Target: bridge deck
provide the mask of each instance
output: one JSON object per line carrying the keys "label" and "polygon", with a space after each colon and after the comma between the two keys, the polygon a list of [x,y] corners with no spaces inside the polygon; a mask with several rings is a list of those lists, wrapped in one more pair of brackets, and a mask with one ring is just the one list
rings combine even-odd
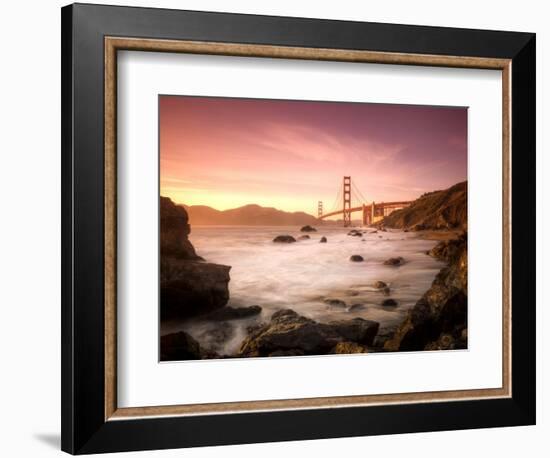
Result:
{"label": "bridge deck", "polygon": [[[402,201],[400,202],[387,202],[375,203],[375,209],[386,208],[399,208],[404,207],[410,205],[413,201]],[[368,204],[363,206],[353,207],[349,211],[351,213],[361,211],[365,208],[366,211],[371,211],[372,204]],[[329,217],[338,215],[343,214],[343,209],[338,210],[324,214],[318,218],[320,219],[324,219]]]}

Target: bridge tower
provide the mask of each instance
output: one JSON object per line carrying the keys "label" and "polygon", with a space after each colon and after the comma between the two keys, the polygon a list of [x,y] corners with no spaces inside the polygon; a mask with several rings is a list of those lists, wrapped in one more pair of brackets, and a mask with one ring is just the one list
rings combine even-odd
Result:
{"label": "bridge tower", "polygon": [[318,218],[321,218],[323,214],[323,203],[322,201],[318,201]]}
{"label": "bridge tower", "polygon": [[367,226],[370,225],[370,212],[369,207],[365,204],[363,204],[362,207],[362,214],[363,226]]}
{"label": "bridge tower", "polygon": [[344,227],[348,227],[351,226],[351,176],[343,176],[343,217]]}

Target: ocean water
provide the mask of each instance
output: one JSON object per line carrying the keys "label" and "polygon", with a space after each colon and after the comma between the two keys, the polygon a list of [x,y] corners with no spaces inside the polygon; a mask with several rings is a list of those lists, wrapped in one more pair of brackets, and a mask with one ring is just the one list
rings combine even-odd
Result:
{"label": "ocean water", "polygon": [[[435,276],[444,264],[425,254],[438,242],[419,239],[416,233],[395,230],[373,233],[374,229],[368,228],[362,229],[369,232],[361,237],[348,236],[349,229],[335,226],[318,227],[317,232],[309,233],[310,239],[289,244],[273,243],[273,238],[286,233],[297,238],[302,234],[297,227],[206,226],[193,226],[190,238],[198,254],[210,262],[231,266],[229,287],[230,295],[229,305],[235,307],[262,306],[262,314],[252,319],[236,320],[224,325],[207,323],[198,320],[182,325],[173,324],[163,328],[163,333],[184,329],[196,338],[203,345],[228,354],[235,352],[246,334],[245,328],[255,322],[267,321],[273,312],[285,308],[291,308],[300,314],[321,322],[359,317],[380,322],[380,334],[389,333],[402,321],[406,313],[430,286]],[[405,259],[405,264],[398,267],[383,265],[387,258],[401,256]],[[378,280],[387,283],[391,290],[388,297],[372,286]],[[332,306],[326,303],[326,299],[337,299],[344,302],[346,306]],[[388,298],[396,300],[398,305],[394,307],[382,306],[382,301]],[[365,262],[352,262],[348,259],[353,255],[361,255]],[[328,243],[318,243],[322,235],[327,238]]]}

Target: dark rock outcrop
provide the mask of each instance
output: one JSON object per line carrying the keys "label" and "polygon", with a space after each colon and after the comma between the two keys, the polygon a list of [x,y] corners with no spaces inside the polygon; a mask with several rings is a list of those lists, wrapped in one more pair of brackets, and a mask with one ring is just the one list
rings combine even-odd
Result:
{"label": "dark rock outcrop", "polygon": [[456,239],[447,240],[439,242],[435,247],[428,251],[429,255],[436,258],[447,262],[451,262],[459,253],[467,239],[467,234],[464,232]]}
{"label": "dark rock outcrop", "polygon": [[365,305],[361,303],[354,303],[356,304],[351,304],[348,309],[348,311],[352,312],[353,311],[361,310],[365,309]]}
{"label": "dark rock outcrop", "polygon": [[185,208],[174,204],[169,198],[160,197],[160,244],[161,248],[160,277],[160,310],[161,320],[183,320],[210,312],[215,309],[225,306],[229,298],[228,284],[230,280],[229,273],[231,267],[204,262],[202,258],[197,255],[194,248],[188,238],[190,231],[189,219]]}
{"label": "dark rock outcrop", "polygon": [[465,236],[460,239],[460,243],[451,250],[445,250],[442,246],[437,252],[449,252],[448,266],[444,267],[437,275],[430,288],[415,305],[390,339],[385,343],[384,348],[391,351],[412,351],[447,347],[460,348],[467,348],[467,241]]}
{"label": "dark rock outcrop", "polygon": [[402,229],[409,228],[416,231],[421,230],[456,229],[458,228],[467,229],[467,182],[461,182],[445,190],[426,193],[413,202],[410,206],[393,212],[389,215],[385,217],[381,224],[386,227]]}
{"label": "dark rock outcrop", "polygon": [[390,258],[385,261],[384,260],[384,265],[395,266],[399,266],[403,264],[404,264],[405,261],[403,257],[399,256],[400,257],[394,257]]}
{"label": "dark rock outcrop", "polygon": [[378,289],[382,289],[387,287],[388,286],[385,282],[381,281],[376,281],[375,283],[374,281],[373,287]]}
{"label": "dark rock outcrop", "polygon": [[358,255],[353,255],[348,259],[352,262],[363,262],[364,260],[364,258],[362,256]]}
{"label": "dark rock outcrop", "polygon": [[331,329],[347,340],[350,341],[368,346],[372,344],[375,337],[378,332],[379,327],[379,323],[374,321],[368,320],[361,318],[355,318],[351,320],[332,321],[327,324]]}
{"label": "dark rock outcrop", "polygon": [[191,336],[185,332],[182,331],[162,336],[160,340],[160,361],[192,360],[201,359],[202,357],[202,351],[198,342]]}
{"label": "dark rock outcrop", "polygon": [[273,240],[273,242],[278,243],[292,243],[296,242],[296,240],[293,236],[287,235],[278,235],[280,236],[276,236]]}
{"label": "dark rock outcrop", "polygon": [[319,243],[327,243],[327,239],[324,235],[320,240]]}
{"label": "dark rock outcrop", "polygon": [[361,237],[363,235],[361,231],[359,230],[353,229],[349,231],[347,235],[350,236],[354,236]]}
{"label": "dark rock outcrop", "polygon": [[302,236],[298,237],[298,240],[306,240],[310,239],[310,236],[308,235],[300,235]]}
{"label": "dark rock outcrop", "polygon": [[367,345],[372,342],[378,330],[378,323],[358,318],[348,321],[339,321],[323,324],[299,315],[291,309],[285,309],[277,312],[272,315],[270,322],[262,326],[254,328],[242,344],[239,352],[240,356],[256,356],[311,355],[326,354],[332,351],[339,344],[343,342],[350,342]]}
{"label": "dark rock outcrop", "polygon": [[325,303],[328,305],[335,307],[339,307],[343,308],[347,307],[347,305],[343,300],[331,298],[326,298],[328,299],[324,299],[324,303]]}
{"label": "dark rock outcrop", "polygon": [[184,207],[176,205],[169,198],[160,196],[160,249],[161,257],[171,256],[179,259],[196,260],[201,260],[188,238],[191,231],[188,214]]}
{"label": "dark rock outcrop", "polygon": [[388,298],[383,301],[381,305],[387,307],[395,307],[398,305],[397,301],[391,298]]}
{"label": "dark rock outcrop", "polygon": [[316,232],[316,229],[313,227],[309,225],[305,225],[299,230],[302,232]]}
{"label": "dark rock outcrop", "polygon": [[160,295],[161,305],[161,320],[180,320],[204,314],[225,306],[229,298],[228,284],[230,280],[229,274],[230,266],[193,261],[182,260],[173,258],[162,258],[161,263],[161,291]]}

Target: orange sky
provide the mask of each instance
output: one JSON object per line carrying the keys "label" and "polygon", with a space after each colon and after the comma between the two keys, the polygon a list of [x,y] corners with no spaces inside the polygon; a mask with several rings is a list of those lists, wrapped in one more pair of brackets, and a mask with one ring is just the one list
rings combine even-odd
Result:
{"label": "orange sky", "polygon": [[344,175],[349,175],[367,201],[412,200],[424,192],[445,188],[467,178],[467,109],[394,105],[173,96],[160,96],[160,193],[179,203],[189,205],[206,205],[222,210],[253,203],[289,211],[303,211],[316,215],[318,201],[323,200],[326,213],[332,208]]}

